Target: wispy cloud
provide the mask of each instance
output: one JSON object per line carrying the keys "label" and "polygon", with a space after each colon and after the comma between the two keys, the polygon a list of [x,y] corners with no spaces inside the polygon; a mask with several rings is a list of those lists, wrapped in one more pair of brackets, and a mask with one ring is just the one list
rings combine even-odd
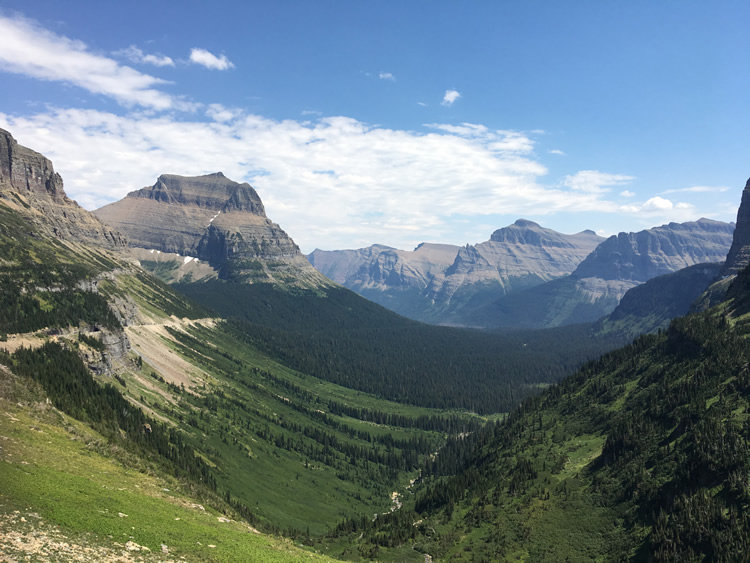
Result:
{"label": "wispy cloud", "polygon": [[492,130],[481,124],[463,123],[457,125],[447,124],[431,123],[424,126],[467,139],[474,139],[482,142],[488,150],[498,152],[511,152],[530,153],[534,147],[534,143],[532,139],[525,134],[517,131],[505,130]]}
{"label": "wispy cloud", "polygon": [[720,193],[725,192],[729,190],[729,188],[725,186],[694,186],[690,187],[675,189],[671,189],[661,192],[662,194],[681,193]]}
{"label": "wispy cloud", "polygon": [[145,53],[139,48],[134,45],[132,45],[127,48],[112,53],[117,56],[123,56],[132,62],[137,63],[145,63],[160,67],[171,66],[176,66],[172,58],[167,56],[156,54],[149,54]]}
{"label": "wispy cloud", "polygon": [[557,149],[553,149],[548,151],[549,153],[550,154],[562,156],[566,156],[566,154],[564,151]]}
{"label": "wispy cloud", "polygon": [[457,99],[461,98],[461,94],[456,90],[450,89],[445,92],[441,105],[446,106],[451,106]]}
{"label": "wispy cloud", "polygon": [[572,175],[566,176],[562,184],[574,190],[589,193],[604,193],[610,191],[610,186],[615,186],[629,183],[635,178],[627,175],[605,173],[595,170],[584,170]]}
{"label": "wispy cloud", "polygon": [[636,194],[633,192],[629,190],[624,190],[619,193],[619,194],[621,197],[632,198],[630,197],[635,197]]}
{"label": "wispy cloud", "polygon": [[192,48],[190,55],[189,60],[194,63],[201,65],[212,70],[226,70],[234,67],[234,64],[223,54],[218,56],[205,49],[197,48]]}
{"label": "wispy cloud", "polygon": [[58,81],[76,85],[92,93],[108,96],[127,106],[135,105],[161,110],[171,109],[179,106],[181,101],[155,88],[167,81],[140,72],[130,67],[121,65],[111,58],[94,53],[83,43],[48,31],[32,20],[20,17],[0,17],[0,36],[2,40],[0,51],[0,70],[49,81]]}
{"label": "wispy cloud", "polygon": [[382,71],[378,74],[379,79],[383,80],[396,81],[395,77],[392,73],[388,72],[382,72]]}

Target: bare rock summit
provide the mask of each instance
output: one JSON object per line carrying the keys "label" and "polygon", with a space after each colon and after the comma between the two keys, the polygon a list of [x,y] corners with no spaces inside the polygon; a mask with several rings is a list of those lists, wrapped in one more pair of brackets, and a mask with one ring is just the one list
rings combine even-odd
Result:
{"label": "bare rock summit", "polygon": [[125,233],[131,246],[196,258],[209,264],[218,271],[219,277],[249,282],[281,282],[302,286],[315,286],[326,282],[325,278],[312,268],[291,238],[266,216],[263,204],[256,191],[248,183],[237,183],[218,172],[202,176],[190,177],[167,174],[161,175],[154,185],[130,193],[123,199],[98,209],[94,213],[104,221]]}
{"label": "bare rock summit", "polygon": [[725,265],[721,275],[732,275],[736,274],[750,264],[750,179],[748,179],[742,194],[741,203],[738,212],[733,241],[726,259]]}

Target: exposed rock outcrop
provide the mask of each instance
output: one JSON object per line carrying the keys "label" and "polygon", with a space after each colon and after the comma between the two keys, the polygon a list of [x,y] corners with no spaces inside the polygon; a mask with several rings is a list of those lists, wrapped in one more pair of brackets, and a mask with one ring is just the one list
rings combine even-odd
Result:
{"label": "exposed rock outcrop", "polygon": [[281,228],[266,217],[263,205],[256,191],[248,184],[235,182],[218,173],[195,177],[161,175],[153,186],[132,192],[120,201],[107,205],[95,211],[97,216],[125,233],[131,246],[194,257],[207,262],[219,271],[220,277],[250,281],[281,281],[295,285],[318,285],[326,279],[315,271],[305,259],[294,242]]}
{"label": "exposed rock outcrop", "polygon": [[0,201],[32,220],[46,232],[62,240],[87,243],[112,249],[124,248],[126,244],[124,238],[68,197],[63,188],[63,181],[60,175],[55,172],[51,161],[39,153],[18,144],[9,132],[0,129]]}
{"label": "exposed rock outcrop", "polygon": [[742,194],[741,203],[738,212],[735,232],[733,241],[726,260],[722,275],[732,275],[736,274],[750,264],[750,179],[748,179]]}

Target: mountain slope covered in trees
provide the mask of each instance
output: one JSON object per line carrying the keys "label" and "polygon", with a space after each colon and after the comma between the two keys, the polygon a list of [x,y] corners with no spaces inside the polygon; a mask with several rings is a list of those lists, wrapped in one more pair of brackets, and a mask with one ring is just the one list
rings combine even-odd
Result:
{"label": "mountain slope covered in trees", "polygon": [[475,561],[523,559],[538,561],[583,560],[591,558],[665,561],[688,560],[736,561],[745,558],[750,540],[748,469],[750,462],[747,445],[750,438],[750,346],[748,339],[749,271],[737,277],[728,300],[712,310],[674,320],[665,332],[636,339],[631,345],[603,356],[563,382],[526,401],[505,420],[447,445],[425,469],[425,477],[402,515],[369,522],[353,522],[338,529],[342,534],[353,528],[367,546],[383,549],[403,541],[440,558]]}

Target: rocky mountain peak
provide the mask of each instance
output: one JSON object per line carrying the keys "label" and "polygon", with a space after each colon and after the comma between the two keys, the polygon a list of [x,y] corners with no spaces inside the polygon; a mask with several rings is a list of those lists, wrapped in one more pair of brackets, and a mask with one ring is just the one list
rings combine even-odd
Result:
{"label": "rocky mountain peak", "polygon": [[206,175],[190,177],[168,174],[164,174],[159,177],[154,185],[132,192],[128,196],[151,199],[155,201],[184,205],[192,205],[218,212],[243,211],[265,217],[265,209],[256,191],[248,183],[237,183],[227,178],[220,172]]}
{"label": "rocky mountain peak", "polygon": [[0,200],[37,224],[50,234],[61,240],[90,243],[109,248],[122,248],[126,244],[124,238],[81,207],[74,201],[68,198],[64,190],[62,177],[55,172],[51,161],[39,153],[19,144],[8,131],[0,129]]}
{"label": "rocky mountain peak", "polygon": [[594,242],[594,246],[604,240],[591,230],[584,231],[575,235],[564,235],[554,230],[542,227],[538,223],[524,219],[518,219],[511,225],[499,229],[492,233],[489,241],[510,244],[525,244],[538,246],[570,248],[578,244],[577,239],[589,239]]}
{"label": "rocky mountain peak", "polygon": [[734,233],[733,241],[728,254],[722,275],[731,275],[736,274],[750,264],[750,179],[748,179],[743,191],[740,206],[738,212],[736,226]]}
{"label": "rocky mountain peak", "polygon": [[224,277],[249,281],[264,281],[283,280],[293,285],[318,285],[324,278],[311,267],[294,242],[279,226],[267,218],[259,195],[249,184],[236,182],[218,173],[192,177],[167,174],[160,175],[154,185],[131,192],[125,198],[94,211],[101,219],[117,227],[127,234],[131,246],[194,257],[209,263]]}

